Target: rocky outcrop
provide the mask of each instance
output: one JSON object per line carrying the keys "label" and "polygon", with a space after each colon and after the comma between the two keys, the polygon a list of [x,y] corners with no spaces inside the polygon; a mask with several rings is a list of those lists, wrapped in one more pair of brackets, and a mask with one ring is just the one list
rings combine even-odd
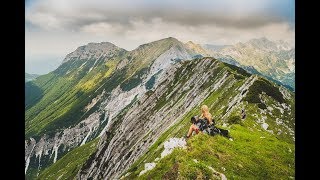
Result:
{"label": "rocky outcrop", "polygon": [[187,144],[185,139],[183,138],[170,138],[168,141],[164,142],[164,150],[161,154],[161,158],[165,157],[166,156],[171,153],[172,153],[173,149],[176,148],[180,147],[181,148],[186,148],[186,144]]}
{"label": "rocky outcrop", "polygon": [[[154,159],[156,160],[154,161],[158,161],[164,157],[172,153],[172,151],[176,148],[181,148],[186,149],[186,145],[187,143],[185,139],[183,138],[170,138],[169,140],[164,142],[164,150],[161,154],[161,158]],[[150,163],[145,163],[145,169],[143,170],[139,173],[139,176],[143,175],[143,174],[152,169],[156,166],[156,163],[154,162]]]}

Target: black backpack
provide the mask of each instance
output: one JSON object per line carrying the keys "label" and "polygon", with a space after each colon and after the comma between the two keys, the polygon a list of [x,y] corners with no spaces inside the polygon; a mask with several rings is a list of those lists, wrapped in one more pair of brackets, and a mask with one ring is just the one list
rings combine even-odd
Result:
{"label": "black backpack", "polygon": [[214,124],[211,124],[211,126],[210,124],[206,130],[206,132],[210,135],[215,136],[213,135],[218,135],[218,134],[228,138],[230,138],[229,133],[229,131],[227,130],[216,127]]}
{"label": "black backpack", "polygon": [[206,128],[207,130],[208,124],[206,119],[199,119],[196,123],[196,124],[199,128],[200,131],[204,131]]}

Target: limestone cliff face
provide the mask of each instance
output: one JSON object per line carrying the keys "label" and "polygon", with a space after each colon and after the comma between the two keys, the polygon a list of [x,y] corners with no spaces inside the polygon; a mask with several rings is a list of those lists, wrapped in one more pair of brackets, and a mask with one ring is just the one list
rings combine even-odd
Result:
{"label": "limestone cliff face", "polygon": [[74,127],[67,128],[51,137],[47,135],[42,136],[38,141],[32,138],[25,140],[25,173],[27,173],[30,163],[34,166],[38,166],[38,170],[40,170],[44,164],[49,164],[54,163],[63,155],[70,150],[78,146],[83,145],[86,141],[90,140],[95,137],[98,132],[98,128],[100,124],[100,119],[102,114],[98,112],[95,112]]}

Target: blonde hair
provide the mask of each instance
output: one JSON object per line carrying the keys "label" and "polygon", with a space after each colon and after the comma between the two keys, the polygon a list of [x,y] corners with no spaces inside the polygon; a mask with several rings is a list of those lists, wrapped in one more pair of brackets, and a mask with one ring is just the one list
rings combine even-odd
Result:
{"label": "blonde hair", "polygon": [[207,119],[209,124],[213,123],[212,122],[212,116],[209,112],[209,109],[207,105],[202,105],[201,108],[201,116],[202,118],[206,118]]}

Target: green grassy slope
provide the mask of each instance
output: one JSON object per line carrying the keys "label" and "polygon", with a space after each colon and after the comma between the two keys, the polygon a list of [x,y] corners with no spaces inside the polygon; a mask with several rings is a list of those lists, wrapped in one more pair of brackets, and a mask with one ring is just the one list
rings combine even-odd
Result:
{"label": "green grassy slope", "polygon": [[[187,149],[177,149],[171,154],[161,159],[154,169],[136,179],[165,179],[170,177],[176,179],[212,179],[215,177],[209,167],[213,168],[217,171],[223,173],[228,179],[286,179],[290,177],[294,177],[294,144],[287,143],[279,140],[268,133],[256,131],[252,132],[246,128],[239,125],[232,125],[230,131],[234,141],[231,141],[221,136],[217,136],[213,137],[206,134],[200,134],[189,139],[187,143]],[[128,179],[136,178],[136,173],[134,172]]]}
{"label": "green grassy slope", "polygon": [[[105,62],[105,60],[101,58],[97,63],[97,67],[88,73],[87,72],[95,61],[91,60],[80,60],[77,62],[67,62],[51,73],[39,77],[34,81],[26,83],[26,106],[25,123],[26,127],[25,130],[26,138],[33,136],[39,136],[45,133],[49,134],[61,129],[77,123],[82,118],[84,118],[86,112],[82,110],[91,100],[95,96],[102,92],[102,90],[98,91],[94,91],[106,80],[115,80],[118,76],[114,71],[116,66],[120,59],[110,59]],[[62,71],[68,67],[65,66],[69,66],[70,73],[66,74]],[[87,64],[81,68],[80,67],[83,63]]]}
{"label": "green grassy slope", "polygon": [[[164,133],[160,137],[149,149],[149,150],[134,163],[125,174],[129,174],[125,179],[135,179],[166,178],[171,176],[182,179],[208,179],[212,177],[212,173],[207,166],[211,166],[218,171],[224,173],[228,178],[235,179],[286,179],[290,177],[294,177],[294,155],[295,149],[293,136],[288,127],[294,130],[294,94],[290,93],[290,99],[284,99],[280,93],[278,86],[260,77],[249,89],[249,92],[238,107],[237,107],[226,117],[222,117],[226,112],[226,106],[232,97],[238,93],[235,89],[239,88],[244,82],[244,78],[239,75],[239,69],[226,65],[233,69],[234,75],[239,80],[231,87],[226,87],[213,92],[201,104],[205,104],[209,106],[211,112],[219,127],[224,123],[230,124],[223,129],[229,129],[230,133],[234,140],[234,142],[220,136],[216,136],[198,135],[188,140],[188,146],[187,150],[177,150],[172,154],[159,161],[155,169],[148,172],[140,177],[138,175],[144,168],[144,164],[152,162],[159,157],[164,148],[163,143],[171,137],[183,137],[187,132],[190,125],[190,118],[194,115],[198,115],[200,106],[193,109],[187,114],[176,124],[171,127]],[[291,110],[285,110],[282,112],[277,108],[281,102],[291,106]],[[246,109],[247,118],[244,120],[240,120],[239,116],[242,106]],[[269,126],[267,130],[263,129],[259,122],[263,118]],[[277,120],[282,119],[285,126],[278,125]],[[195,163],[192,159],[196,159],[201,163]],[[272,110],[266,109],[272,107]],[[255,101],[258,97],[259,101]]]}
{"label": "green grassy slope", "polygon": [[[139,177],[139,173],[144,169],[144,163],[152,162],[159,157],[163,149],[163,142],[171,137],[183,137],[186,133],[190,124],[188,118],[197,112],[194,109],[193,112],[189,113],[182,121],[173,126],[158,139],[145,155],[144,155],[126,172],[130,174],[126,179],[148,179],[152,177],[156,179],[166,178],[171,176],[184,179],[194,179],[198,178],[208,179],[213,177],[212,172],[207,168],[210,166],[232,179],[286,179],[290,177],[294,177],[295,165],[294,157],[295,149],[294,143],[287,137],[276,136],[265,131],[258,127],[253,127],[255,120],[254,116],[248,116],[241,124],[233,124],[227,128],[233,138],[233,141],[219,135],[214,137],[204,134],[197,135],[190,138],[187,142],[187,150],[178,149],[166,157],[160,160],[154,169]],[[194,163],[195,159],[201,163]],[[256,109],[256,106],[252,106],[252,109]]]}

